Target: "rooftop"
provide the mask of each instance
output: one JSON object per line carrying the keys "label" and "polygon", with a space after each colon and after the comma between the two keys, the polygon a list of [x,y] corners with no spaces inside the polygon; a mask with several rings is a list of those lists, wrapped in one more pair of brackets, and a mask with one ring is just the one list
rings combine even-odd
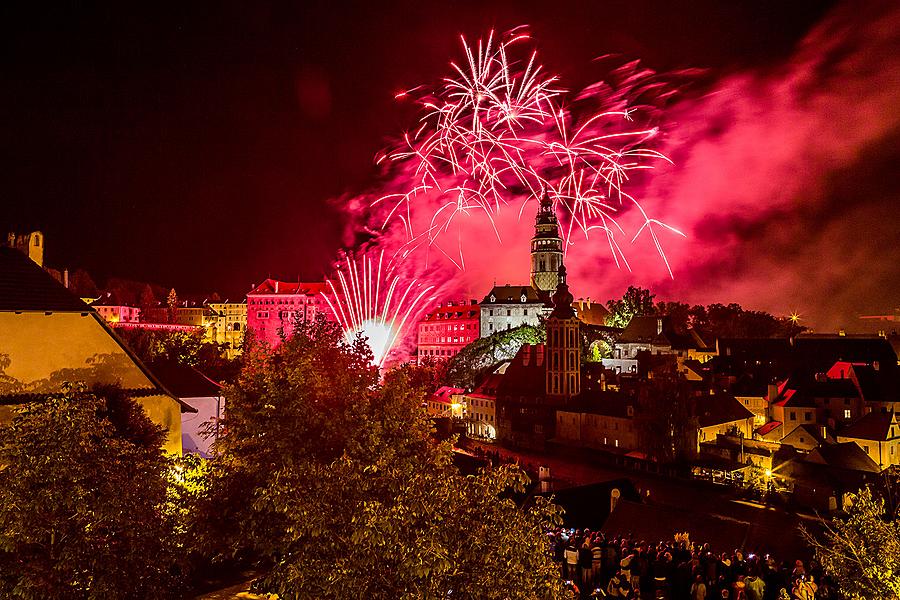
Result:
{"label": "rooftop", "polygon": [[13,248],[0,247],[0,311],[84,312],[93,312],[88,306],[24,254]]}

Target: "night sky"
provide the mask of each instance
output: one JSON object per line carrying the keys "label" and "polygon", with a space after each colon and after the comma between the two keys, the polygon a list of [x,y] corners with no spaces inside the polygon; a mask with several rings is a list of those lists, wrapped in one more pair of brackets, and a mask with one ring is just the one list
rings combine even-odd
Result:
{"label": "night sky", "polygon": [[[153,3],[148,6],[70,3],[4,12],[1,114],[4,133],[0,230],[42,229],[47,235],[47,262],[54,267],[86,268],[100,284],[109,276],[149,281],[189,292],[241,293],[265,277],[320,279],[343,242],[343,219],[332,198],[364,191],[377,184],[372,158],[388,139],[414,122],[413,109],[393,99],[396,92],[446,75],[448,62],[459,57],[459,33],[473,37],[527,23],[540,46],[543,62],[572,84],[586,84],[581,68],[598,55],[621,52],[659,71],[702,67],[717,81],[745,72],[774,74],[797,52],[798,44],[836,8],[827,2],[594,2],[579,3],[516,2],[292,3]],[[823,185],[835,191],[810,214],[805,236],[826,235],[833,221],[876,199],[879,224],[897,207],[896,145],[900,120],[894,110],[887,125],[858,144],[857,157],[873,154],[870,160],[845,161],[817,171]],[[792,308],[743,289],[705,280],[698,273],[676,270],[676,282],[659,286],[661,294],[695,301],[732,299],[767,309]],[[870,305],[859,310],[882,310],[900,304],[897,266],[878,269],[878,282],[862,291]],[[725,228],[754,246],[752,237],[798,215],[782,207],[779,215],[766,211],[766,222],[739,228],[731,218]],[[900,264],[900,247],[893,238],[876,245],[885,263]],[[777,251],[786,263],[807,247],[797,238]],[[688,233],[702,238],[716,217],[712,212]],[[596,294],[621,294],[621,278],[612,287],[596,286]],[[896,235],[898,216],[893,223],[872,235]],[[702,118],[703,111],[681,110],[677,118]],[[862,301],[856,295],[835,311],[847,311]],[[773,293],[790,293],[790,283],[784,282]],[[742,268],[754,260],[748,256],[739,261]],[[733,264],[719,266],[739,275]]]}

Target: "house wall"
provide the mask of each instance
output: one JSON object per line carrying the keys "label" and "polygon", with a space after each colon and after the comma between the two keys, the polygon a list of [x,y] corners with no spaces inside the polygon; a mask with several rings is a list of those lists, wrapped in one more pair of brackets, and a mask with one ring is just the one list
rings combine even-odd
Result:
{"label": "house wall", "polygon": [[196,453],[204,457],[210,457],[215,436],[206,436],[206,430],[209,424],[214,429],[215,420],[222,417],[224,405],[222,397],[191,397],[189,398],[180,398],[183,402],[196,409],[198,413],[183,413],[181,417],[181,435],[184,452],[189,453]]}
{"label": "house wall", "polygon": [[539,317],[543,308],[543,303],[529,303],[488,303],[480,305],[480,337],[487,337],[494,333],[524,325],[536,326],[539,322]]}
{"label": "house wall", "polygon": [[[63,383],[82,381],[89,385],[94,383],[117,384],[126,389],[153,389],[155,385],[98,320],[99,316],[92,313],[84,313],[0,312],[0,356],[6,355],[11,361],[4,373],[35,393],[58,393]],[[181,454],[180,404],[170,396],[160,395],[137,399],[153,422],[167,429],[166,451]],[[0,387],[0,393],[13,391]]]}
{"label": "house wall", "polygon": [[470,423],[469,429],[471,434],[481,437],[492,439],[496,439],[496,406],[495,399],[491,398],[486,398],[479,395],[478,397],[466,396],[465,401]]}

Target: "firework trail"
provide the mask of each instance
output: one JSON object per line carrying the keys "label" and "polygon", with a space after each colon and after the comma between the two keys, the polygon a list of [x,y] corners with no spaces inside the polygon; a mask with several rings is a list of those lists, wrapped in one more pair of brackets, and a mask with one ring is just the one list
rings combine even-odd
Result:
{"label": "firework trail", "polygon": [[[461,37],[466,62],[452,65],[453,74],[430,94],[423,86],[398,94],[398,98],[414,97],[422,112],[417,129],[404,135],[400,142],[377,158],[378,164],[401,164],[407,173],[390,192],[372,201],[371,206],[383,209],[380,228],[400,227],[405,239],[397,254],[404,257],[417,247],[435,247],[459,269],[465,268],[460,217],[476,217],[487,222],[498,241],[503,241],[498,219],[502,208],[515,199],[521,200],[520,215],[528,203],[548,193],[565,227],[563,233],[568,246],[576,235],[587,239],[595,232],[601,232],[617,265],[630,268],[618,239],[624,236],[633,243],[642,233],[649,236],[671,277],[671,271],[659,235],[663,231],[684,235],[649,214],[625,188],[633,172],[652,169],[655,163],[669,159],[649,146],[658,133],[657,127],[632,127],[635,116],[653,109],[642,97],[664,98],[669,92],[654,73],[629,62],[613,73],[619,80],[615,88],[602,82],[584,89],[570,105],[557,77],[545,73],[534,51],[519,59],[519,50],[530,38],[520,27],[507,35],[505,41],[495,42],[493,33],[473,46]],[[633,234],[628,234],[618,218],[628,210],[641,216]],[[450,234],[454,225],[458,241],[455,251],[447,252],[439,241]],[[579,110],[584,105],[602,105],[600,110]]]}
{"label": "firework trail", "polygon": [[374,363],[381,368],[409,321],[417,316],[434,287],[421,285],[417,280],[404,278],[391,264],[386,265],[383,249],[374,260],[367,252],[356,258],[346,257],[337,271],[335,279],[326,280],[328,292],[323,292],[323,297],[342,328],[347,341],[351,342],[360,334],[364,336],[373,354]]}

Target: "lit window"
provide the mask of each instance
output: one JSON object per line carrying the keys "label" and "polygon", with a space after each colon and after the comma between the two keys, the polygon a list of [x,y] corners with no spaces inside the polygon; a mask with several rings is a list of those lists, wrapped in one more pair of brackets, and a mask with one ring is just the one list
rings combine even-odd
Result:
{"label": "lit window", "polygon": [[844,412],[844,419],[850,419],[852,414],[850,409],[845,409]]}

